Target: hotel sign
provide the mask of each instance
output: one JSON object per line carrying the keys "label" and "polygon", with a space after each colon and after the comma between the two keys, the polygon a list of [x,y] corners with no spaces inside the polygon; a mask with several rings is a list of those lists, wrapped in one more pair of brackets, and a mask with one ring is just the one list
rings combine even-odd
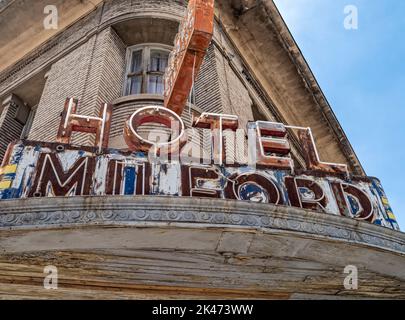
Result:
{"label": "hotel sign", "polygon": [[[128,150],[108,149],[109,118],[112,112],[107,105],[103,104],[100,118],[89,118],[88,125],[72,111],[76,102],[68,99],[61,125],[57,143],[30,141],[19,141],[9,146],[0,174],[0,200],[36,197],[48,197],[124,195],[128,196],[149,195],[192,197],[206,197],[239,201],[251,201],[300,208],[362,220],[394,229],[399,229],[385,194],[378,179],[369,177],[353,177],[348,174],[345,165],[321,162],[309,128],[288,127],[282,124],[262,121],[249,123],[248,128],[246,158],[228,163],[229,151],[235,156],[235,151],[225,147],[230,133],[234,133],[234,144],[242,144],[240,138],[246,138],[237,130],[238,117],[224,114],[203,114],[193,122],[195,127],[203,127],[211,132],[211,157],[202,159],[191,156],[189,151],[195,147],[181,119],[176,113],[163,107],[153,106],[139,109],[126,121],[125,132]],[[160,143],[149,140],[137,133],[138,126],[151,121],[166,125],[170,130],[175,129],[170,142]],[[290,153],[287,130],[297,130],[307,164],[307,170],[295,169]],[[94,147],[75,146],[70,144],[71,129],[100,134]],[[93,127],[104,127],[105,135],[100,135],[101,130]]]}
{"label": "hotel sign", "polygon": [[[149,195],[192,197],[207,197],[240,201],[250,201],[294,207],[363,220],[393,229],[400,229],[380,183],[376,178],[351,176],[345,164],[328,163],[321,161],[310,129],[266,121],[249,122],[246,128],[240,128],[237,115],[203,113],[193,119],[192,129],[186,129],[180,116],[186,103],[187,98],[212,36],[213,28],[213,0],[190,0],[186,16],[180,27],[165,79],[165,106],[147,106],[138,109],[125,121],[123,135],[128,148],[124,150],[109,149],[109,136],[113,107],[103,102],[98,116],[77,115],[78,100],[67,98],[55,143],[32,141],[18,141],[10,144],[0,170],[0,200],[36,197],[48,197],[124,195],[128,196]],[[292,157],[289,139],[294,134],[300,143],[306,165],[305,170],[296,168]],[[75,146],[70,143],[74,131],[95,134],[95,146]],[[210,137],[202,146],[196,143],[196,133],[207,129]],[[151,129],[146,136],[140,129],[147,124]],[[153,131],[153,125],[160,128]],[[162,127],[166,129],[162,134]]]}

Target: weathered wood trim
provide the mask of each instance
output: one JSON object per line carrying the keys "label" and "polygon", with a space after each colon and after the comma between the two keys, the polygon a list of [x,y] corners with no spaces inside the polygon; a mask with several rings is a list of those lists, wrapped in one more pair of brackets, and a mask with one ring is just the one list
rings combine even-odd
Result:
{"label": "weathered wood trim", "polygon": [[68,228],[80,226],[99,225],[167,226],[175,224],[182,227],[199,225],[202,227],[252,228],[263,231],[280,230],[303,234],[311,237],[326,238],[369,246],[391,251],[401,254],[405,254],[405,234],[372,224],[343,217],[319,213],[296,208],[238,201],[201,198],[154,196],[103,196],[105,197],[35,198],[3,201],[0,210],[0,230],[51,228]]}

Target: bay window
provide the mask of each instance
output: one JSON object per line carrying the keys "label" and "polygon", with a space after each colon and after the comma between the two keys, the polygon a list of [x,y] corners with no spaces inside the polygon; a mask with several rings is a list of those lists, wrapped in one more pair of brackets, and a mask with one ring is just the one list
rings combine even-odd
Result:
{"label": "bay window", "polygon": [[149,45],[138,45],[128,48],[127,61],[125,95],[140,94],[145,93],[162,95],[164,90],[163,85],[163,78],[168,61],[169,54],[171,50],[170,46],[151,44]]}

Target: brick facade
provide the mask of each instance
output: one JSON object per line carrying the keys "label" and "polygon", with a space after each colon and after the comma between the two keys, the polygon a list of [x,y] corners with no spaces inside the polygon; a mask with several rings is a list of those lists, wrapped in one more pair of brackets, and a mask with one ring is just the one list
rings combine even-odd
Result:
{"label": "brick facade", "polygon": [[[33,140],[54,141],[60,120],[60,115],[63,109],[64,102],[67,97],[79,98],[80,103],[77,111],[81,114],[96,116],[102,102],[109,102],[119,97],[122,91],[125,54],[125,46],[112,28],[107,28],[90,38],[88,42],[73,51],[54,64],[48,73],[45,88],[40,101],[29,138]],[[92,144],[92,136],[81,134],[77,134],[72,141],[77,144]]]}
{"label": "brick facade", "polygon": [[4,101],[1,107],[0,124],[0,159],[2,159],[5,153],[6,149],[10,142],[19,139],[23,130],[25,124],[26,116],[25,119],[18,119],[17,114],[19,108],[26,108],[21,100],[17,96],[13,95]]}
{"label": "brick facade", "polygon": [[[46,72],[46,81],[28,139],[54,142],[65,97],[76,97],[80,102],[77,112],[95,116],[102,102],[113,102],[120,98],[123,92],[126,47],[136,44],[142,39],[160,44],[163,38],[165,44],[170,43],[169,38],[174,38],[176,32],[173,28],[173,23],[182,19],[187,1],[177,0],[133,0],[107,0],[76,22],[41,45],[19,62],[0,72],[0,97],[3,98],[25,84],[29,79]],[[202,111],[235,114],[239,116],[241,128],[245,128],[248,121],[262,119],[290,123],[281,117],[279,110],[285,110],[284,103],[277,100],[276,104],[267,94],[278,89],[265,90],[258,76],[252,72],[250,56],[242,55],[240,49],[223,19],[228,12],[224,11],[216,17],[214,40],[208,51],[195,86],[195,111]],[[316,124],[311,124],[315,132],[323,132],[322,136],[317,140],[321,155],[330,156],[329,150],[339,154],[338,161],[347,157],[329,142],[335,139],[326,122],[322,121]],[[117,141],[112,146],[124,146],[115,139],[120,135],[124,119],[131,114],[136,106],[126,103],[116,107],[111,134],[111,141]],[[74,134],[73,143],[87,145],[92,143],[93,139],[90,135]],[[293,143],[292,150],[297,163],[303,164],[298,145]],[[191,116],[187,109],[183,115],[186,125],[191,126]],[[155,21],[171,21],[171,28],[167,28]],[[304,124],[299,121],[291,115],[292,124]],[[142,28],[137,29],[137,25],[142,19]],[[147,104],[157,102],[152,100],[141,102]],[[354,153],[348,159],[356,161]],[[223,10],[222,3],[218,3],[218,9]],[[132,34],[133,41],[127,41]],[[151,26],[148,30],[148,18]],[[278,96],[278,92],[274,92],[273,96]],[[263,67],[268,62],[262,61]],[[286,71],[292,68],[285,66]]]}
{"label": "brick facade", "polygon": [[[166,14],[180,19],[184,13],[185,1],[130,1],[120,0],[118,1],[106,1],[104,6],[78,22],[56,37],[55,45],[42,49],[42,53],[23,66],[20,73],[29,72],[31,66],[47,60],[52,62],[46,76],[46,82],[28,138],[32,140],[55,141],[57,131],[65,99],[70,96],[79,99],[78,113],[96,116],[102,102],[117,102],[124,91],[126,47],[130,44],[125,44],[112,26],[105,26],[117,17],[130,17],[142,13],[148,15],[159,11],[159,15]],[[227,40],[217,23],[215,27],[214,43],[210,46],[195,85],[195,106],[192,106],[193,112],[207,112],[237,114],[240,118],[240,128],[246,128],[247,121],[254,120],[252,109],[253,102],[245,85],[241,80],[242,64],[231,44]],[[133,102],[118,103],[114,108],[110,138],[110,147],[126,148],[122,135],[124,122],[135,109],[144,105],[163,104],[156,97],[151,100],[146,99]],[[91,145],[95,139],[90,134],[74,133],[72,142],[81,145]],[[187,107],[182,117],[187,127],[191,127],[191,111]],[[198,129],[204,144],[206,152],[209,152],[208,144],[209,134]],[[150,35],[141,35],[153,43],[156,30],[149,30]],[[79,38],[81,29],[87,31],[87,37]],[[63,52],[62,57],[53,61],[51,57]],[[238,66],[237,74],[230,64],[230,60]],[[226,147],[235,147],[233,143],[227,138]],[[5,76],[0,86],[5,85],[10,78]],[[71,47],[63,47],[65,42]],[[175,32],[171,36],[174,40]]]}
{"label": "brick facade", "polygon": [[[56,49],[62,50],[64,41],[69,43],[72,49],[52,63],[47,74],[46,82],[28,138],[32,140],[47,141],[54,141],[66,97],[74,97],[79,99],[78,113],[96,116],[102,102],[117,102],[124,91],[126,55],[127,46],[112,27],[105,27],[96,32],[91,32],[86,41],[79,41],[77,34],[67,30],[65,35],[59,35],[58,44],[48,50],[55,53]],[[190,106],[195,113],[206,112],[238,114],[241,128],[246,128],[247,121],[254,120],[252,109],[253,102],[244,83],[240,80],[242,69],[240,60],[216,23],[214,39],[215,43],[211,44],[195,84],[195,106]],[[107,1],[102,9],[77,23],[82,25],[82,28],[88,31],[95,27],[95,20],[99,19],[99,27],[118,16],[124,16],[142,12],[148,14],[159,8],[159,14],[168,14],[181,18],[184,10],[184,1],[132,1],[129,5],[128,1]],[[147,97],[133,102],[118,103],[114,107],[110,140],[110,147],[125,148],[122,133],[124,122],[135,109],[144,105],[157,104],[161,106],[162,102],[154,96],[151,100]],[[95,139],[90,134],[74,133],[72,143],[82,145],[91,145]],[[201,135],[205,151],[209,153],[208,143],[209,133],[197,130]],[[182,117],[187,127],[191,126],[191,111],[187,107]],[[47,51],[37,57],[24,67],[26,68],[47,56]],[[238,74],[231,67],[229,59],[239,67]],[[231,140],[227,139],[226,147],[235,147]],[[150,36],[142,35],[154,43],[152,30]],[[240,137],[239,143],[244,143],[244,138]],[[73,25],[70,29],[77,28]],[[174,40],[175,33],[171,36]]]}

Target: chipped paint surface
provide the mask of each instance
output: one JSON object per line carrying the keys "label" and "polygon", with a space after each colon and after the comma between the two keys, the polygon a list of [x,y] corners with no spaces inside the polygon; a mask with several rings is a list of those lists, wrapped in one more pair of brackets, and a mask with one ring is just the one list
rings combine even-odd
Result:
{"label": "chipped paint surface", "polygon": [[315,174],[311,171],[293,174],[287,170],[239,166],[188,164],[176,162],[149,162],[147,156],[142,152],[132,153],[107,148],[105,153],[99,154],[96,148],[80,148],[67,145],[26,141],[20,141],[12,146],[9,161],[1,168],[0,191],[0,200],[19,198],[88,195],[159,195],[191,197],[208,197],[270,203],[287,206],[293,206],[366,221],[392,229],[400,230],[380,182],[376,178],[360,177],[347,177],[340,175]]}
{"label": "chipped paint surface", "polygon": [[184,108],[192,86],[202,64],[213,35],[214,25],[214,0],[189,0],[185,16],[179,27],[179,31],[175,38],[174,45],[174,49],[170,55],[167,68],[165,73],[164,84],[165,89],[164,92],[164,105],[175,112],[180,115]]}

